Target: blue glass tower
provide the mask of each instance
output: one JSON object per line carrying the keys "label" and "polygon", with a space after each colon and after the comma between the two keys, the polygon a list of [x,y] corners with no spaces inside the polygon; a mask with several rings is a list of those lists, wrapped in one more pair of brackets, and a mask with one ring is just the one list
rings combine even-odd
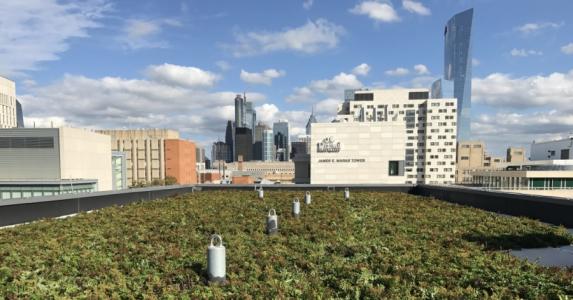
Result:
{"label": "blue glass tower", "polygon": [[[471,140],[471,134],[470,130],[471,120],[471,84],[472,76],[471,33],[473,17],[473,9],[469,9],[453,16],[447,23],[444,32],[445,49],[444,50],[444,82],[441,83],[441,93],[445,96],[453,95],[458,100],[457,121],[457,127],[458,141]],[[453,92],[447,90],[453,86]]]}

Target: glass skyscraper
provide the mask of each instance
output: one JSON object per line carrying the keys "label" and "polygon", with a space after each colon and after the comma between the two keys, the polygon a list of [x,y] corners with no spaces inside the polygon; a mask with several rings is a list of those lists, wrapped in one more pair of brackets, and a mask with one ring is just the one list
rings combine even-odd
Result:
{"label": "glass skyscraper", "polygon": [[262,141],[262,145],[263,155],[262,160],[265,161],[273,161],[274,159],[274,153],[275,151],[273,130],[269,129],[265,129],[263,132]]}
{"label": "glass skyscraper", "polygon": [[[457,127],[458,141],[471,140],[471,134],[470,130],[471,120],[471,86],[472,74],[471,33],[473,17],[473,9],[469,9],[453,16],[447,23],[444,32],[444,40],[445,44],[444,53],[444,78],[440,83],[436,82],[432,87],[432,92],[433,96],[448,97],[452,96],[458,100],[458,122]],[[439,87],[439,94],[437,91]]]}

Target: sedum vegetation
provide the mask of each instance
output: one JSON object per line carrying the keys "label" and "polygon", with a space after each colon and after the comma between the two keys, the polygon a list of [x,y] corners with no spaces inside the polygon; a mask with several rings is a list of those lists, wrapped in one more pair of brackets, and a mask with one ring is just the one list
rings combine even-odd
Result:
{"label": "sedum vegetation", "polygon": [[[529,219],[508,217],[421,197],[397,193],[363,192],[351,191],[351,201],[344,201],[342,192],[313,192],[311,206],[301,204],[301,216],[297,219],[290,216],[293,196],[303,199],[303,192],[266,191],[264,200],[258,200],[254,191],[245,192],[233,191],[201,192],[162,200],[108,208],[66,219],[44,221],[0,230],[0,298],[16,299],[85,298],[187,299],[206,298],[366,298],[510,299],[517,298],[542,299],[564,299],[573,295],[573,270],[544,268],[518,259],[501,250],[524,247],[556,246],[571,243],[572,238],[564,228],[551,227]],[[227,286],[209,285],[206,281],[206,249],[211,233],[221,233],[227,250]],[[279,235],[269,236],[264,233],[268,208],[275,208],[279,216]]]}

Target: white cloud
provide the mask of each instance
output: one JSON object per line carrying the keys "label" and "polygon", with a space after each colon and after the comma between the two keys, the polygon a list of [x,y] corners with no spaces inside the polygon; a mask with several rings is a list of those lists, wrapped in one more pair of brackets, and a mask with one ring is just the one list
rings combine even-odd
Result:
{"label": "white cloud", "polygon": [[98,22],[112,6],[104,0],[67,1],[62,4],[55,0],[30,0],[28,1],[3,1],[0,7],[0,51],[1,55],[0,64],[0,73],[5,75],[12,76],[23,72],[37,69],[40,62],[59,60],[59,54],[68,50],[70,39],[75,38],[84,38],[89,36],[88,30],[100,26]]}
{"label": "white cloud", "polygon": [[430,74],[430,72],[426,65],[420,64],[418,64],[414,66],[414,68],[415,72],[419,75],[423,75]]}
{"label": "white cloud", "polygon": [[474,58],[472,58],[472,66],[479,66],[481,63],[478,59]]}
{"label": "white cloud", "polygon": [[289,28],[276,32],[259,32],[237,33],[235,35],[236,42],[231,45],[226,45],[226,48],[232,51],[235,56],[245,56],[261,54],[278,51],[287,51],[287,50],[309,54],[316,53],[328,49],[335,48],[338,44],[340,38],[345,32],[344,28],[328,21],[324,19],[319,19],[315,21],[308,21],[305,25],[295,28]]}
{"label": "white cloud", "polygon": [[254,72],[253,73],[245,71],[246,70],[241,70],[240,77],[242,81],[252,84],[259,84],[270,85],[272,84],[272,80],[281,77],[285,76],[286,72],[282,70],[271,69],[267,69],[262,72],[258,73]]}
{"label": "white cloud", "polygon": [[544,54],[540,51],[533,50],[519,49],[517,49],[515,48],[510,51],[510,55],[516,57],[538,56],[540,56]]}
{"label": "white cloud", "polygon": [[553,139],[569,135],[573,126],[573,109],[570,104],[573,100],[573,69],[566,73],[554,73],[547,75],[540,75],[525,77],[516,77],[506,74],[495,73],[483,78],[474,78],[473,83],[473,99],[475,104],[495,107],[495,113],[485,113],[473,118],[472,127],[474,138],[484,140],[490,149],[499,153],[507,146],[515,145],[528,147],[533,140],[544,140]]}
{"label": "white cloud", "polygon": [[342,98],[345,89],[354,89],[363,87],[363,85],[355,74],[349,74],[342,72],[330,79],[316,80],[310,82],[307,86],[294,88],[294,93],[286,97],[287,102],[295,103],[306,102],[315,102],[317,97]]}
{"label": "white cloud", "polygon": [[398,68],[391,70],[386,71],[385,74],[391,76],[404,76],[409,74],[409,70],[405,68],[399,67]]}
{"label": "white cloud", "polygon": [[322,114],[330,116],[332,116],[336,115],[338,109],[338,105],[342,103],[342,100],[330,98],[328,98],[323,100],[316,103],[315,108],[315,112],[318,114]]}
{"label": "white cloud", "polygon": [[397,13],[393,7],[390,3],[384,3],[377,1],[363,1],[350,10],[351,13],[358,15],[365,15],[377,22],[387,22],[387,23],[400,21],[400,18]]}
{"label": "white cloud", "polygon": [[303,3],[303,8],[307,10],[311,8],[314,3],[314,0],[304,0]]}
{"label": "white cloud", "polygon": [[368,74],[371,69],[371,68],[368,64],[364,63],[362,63],[354,68],[352,71],[353,74],[360,76],[364,76],[368,75]]}
{"label": "white cloud", "polygon": [[179,20],[173,19],[154,20],[130,19],[125,22],[122,32],[118,39],[123,46],[129,49],[135,50],[145,48],[165,48],[169,47],[169,43],[159,38],[159,36],[162,31],[164,26],[180,27],[182,24]]}
{"label": "white cloud", "polygon": [[431,14],[431,11],[421,3],[416,1],[410,0],[403,0],[402,3],[404,9],[412,13],[415,13],[421,15],[426,16]]}
{"label": "white cloud", "polygon": [[[234,118],[234,105],[235,91],[222,91],[210,92],[191,88],[187,85],[173,85],[150,77],[130,79],[114,77],[92,78],[74,75],[66,75],[61,80],[46,86],[40,86],[30,89],[28,93],[20,96],[26,110],[25,121],[28,127],[35,121],[37,126],[50,124],[53,120],[55,125],[64,124],[71,126],[89,128],[171,128],[180,131],[185,138],[212,141],[223,134],[227,120]],[[265,96],[257,93],[247,93],[248,99],[257,103],[265,100]],[[175,82],[186,82],[187,78],[184,73],[181,80]]]}
{"label": "white cloud", "polygon": [[523,34],[524,35],[533,35],[538,33],[544,30],[545,29],[557,29],[563,26],[563,23],[545,22],[538,22],[536,23],[527,23],[523,25],[516,27],[515,30]]}
{"label": "white cloud", "polygon": [[519,109],[534,107],[542,107],[546,108],[552,105],[559,107],[569,107],[573,100],[573,69],[567,73],[560,73],[556,72],[546,76],[540,75],[528,77],[512,77],[511,75],[499,73],[494,73],[484,78],[473,78],[473,88],[472,93],[474,101],[491,106]]}
{"label": "white cloud", "polygon": [[148,67],[145,72],[147,76],[155,81],[171,85],[189,87],[212,87],[216,81],[220,79],[219,75],[195,67],[191,67],[175,65],[165,63],[161,65],[153,65]]}
{"label": "white cloud", "polygon": [[565,46],[561,47],[561,51],[565,54],[569,54],[569,55],[573,54],[573,43],[568,43],[570,44],[564,45]]}
{"label": "white cloud", "polygon": [[230,69],[231,67],[231,65],[226,61],[220,60],[215,63],[217,67],[219,67],[222,71],[226,71]]}

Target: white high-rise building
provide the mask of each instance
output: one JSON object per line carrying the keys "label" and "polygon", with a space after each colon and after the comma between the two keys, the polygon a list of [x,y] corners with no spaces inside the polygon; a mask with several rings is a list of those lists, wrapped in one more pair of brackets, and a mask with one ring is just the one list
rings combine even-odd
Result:
{"label": "white high-rise building", "polygon": [[17,111],[16,88],[15,83],[12,81],[2,77],[0,77],[0,128],[15,128],[18,126]]}
{"label": "white high-rise building", "polygon": [[312,125],[311,170],[311,183],[337,183],[343,176],[345,183],[400,183],[451,184],[455,182],[456,156],[457,99],[429,99],[429,89],[395,89],[393,90],[363,90],[347,91],[346,100],[341,104],[335,122],[331,123],[316,123]]}

